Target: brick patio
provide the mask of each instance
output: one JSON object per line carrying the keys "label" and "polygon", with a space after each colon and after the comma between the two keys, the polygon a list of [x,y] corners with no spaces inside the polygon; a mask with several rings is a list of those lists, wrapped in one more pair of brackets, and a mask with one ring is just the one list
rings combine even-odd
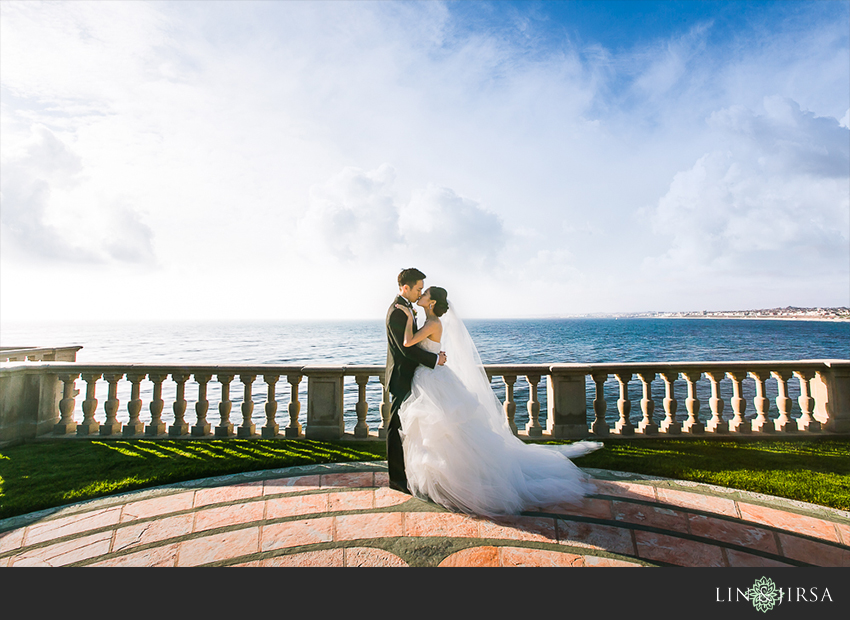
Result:
{"label": "brick patio", "polygon": [[0,567],[35,566],[562,566],[566,567],[647,566],[850,566],[850,513],[799,502],[701,484],[591,469],[597,491],[579,504],[543,507],[514,516],[491,519],[452,513],[437,505],[388,489],[385,463],[353,463],[289,468],[194,481],[105,498],[0,521]]}

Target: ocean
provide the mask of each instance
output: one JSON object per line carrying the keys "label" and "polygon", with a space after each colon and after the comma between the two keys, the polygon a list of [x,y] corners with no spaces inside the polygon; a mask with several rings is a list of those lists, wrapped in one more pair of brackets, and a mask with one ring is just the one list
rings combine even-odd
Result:
{"label": "ocean", "polygon": [[[560,319],[466,320],[466,324],[485,364],[516,364],[831,359],[850,359],[850,322],[741,319],[671,319],[584,318]],[[76,358],[81,362],[320,365],[331,364],[383,365],[387,359],[384,321],[282,322],[181,322],[37,323],[3,324],[0,334],[0,346],[83,346]],[[382,390],[376,378],[367,385],[368,424],[372,433],[382,424],[378,410]],[[345,378],[345,429],[350,432],[356,422],[354,407],[358,395],[353,378]],[[530,388],[523,378],[514,387],[517,406],[516,422],[522,429],[528,421],[526,404]],[[284,377],[277,386],[278,422],[283,428],[288,422],[289,389]],[[260,377],[254,384],[254,422],[259,427],[266,423],[263,410],[266,388]],[[611,376],[605,386],[609,423],[616,421],[617,381]],[[208,420],[214,427],[218,422],[219,386],[214,380],[210,383]],[[701,402],[700,418],[709,419],[710,381],[699,380],[697,394]],[[659,376],[652,385],[656,420],[663,418],[664,383]],[[241,423],[241,384],[236,379],[230,388],[234,404],[230,419],[235,424]],[[634,423],[640,419],[641,384],[635,377],[629,388]],[[128,420],[129,381],[119,383],[119,421]],[[172,381],[163,383],[164,422],[172,421],[171,405],[175,391]],[[142,421],[150,420],[151,383],[142,383]],[[748,417],[755,417],[753,379],[743,382]],[[685,419],[686,381],[676,381],[679,419]],[[195,422],[193,400],[198,388],[187,382],[187,422]],[[799,416],[799,384],[795,378],[789,381],[789,396],[794,399],[792,417]],[[731,418],[731,380],[721,381],[721,394],[726,402],[725,417]],[[776,383],[772,378],[767,384],[771,418],[776,416]],[[98,381],[98,420],[102,420],[107,383]],[[546,424],[545,378],[540,384],[541,423]],[[301,386],[302,424],[306,421],[306,378]],[[499,398],[504,399],[504,383],[497,376],[492,383]],[[593,384],[588,381],[588,419],[592,419]],[[81,397],[77,398],[77,421],[82,420]],[[85,382],[77,381],[84,395]]]}

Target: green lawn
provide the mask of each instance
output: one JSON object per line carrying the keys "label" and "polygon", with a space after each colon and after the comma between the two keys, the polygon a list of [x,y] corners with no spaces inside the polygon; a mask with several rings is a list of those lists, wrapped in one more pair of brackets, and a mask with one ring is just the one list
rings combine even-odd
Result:
{"label": "green lawn", "polygon": [[[0,450],[0,519],[7,517],[110,494],[193,479],[247,471],[317,463],[386,460],[385,442],[330,442],[300,439],[208,440],[71,440],[23,444]],[[822,438],[810,439],[766,440],[742,439],[605,439],[605,448],[575,460],[581,466],[633,472],[708,483],[774,495],[850,511],[850,438]]]}
{"label": "green lawn", "polygon": [[0,449],[0,519],[7,517],[111,494],[195,479],[240,472],[321,463],[355,461],[386,460],[385,442],[323,442],[303,439],[293,440],[274,439],[178,440],[72,440],[40,442]]}
{"label": "green lawn", "polygon": [[750,439],[731,440],[727,439],[605,439],[605,448],[575,460],[581,466],[632,472],[706,483],[787,498],[850,511],[850,437],[834,438],[824,437],[815,439],[766,440]]}

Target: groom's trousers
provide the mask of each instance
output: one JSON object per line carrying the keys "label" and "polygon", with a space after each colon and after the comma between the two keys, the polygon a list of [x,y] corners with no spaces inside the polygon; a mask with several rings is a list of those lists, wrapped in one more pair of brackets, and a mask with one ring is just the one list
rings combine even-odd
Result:
{"label": "groom's trousers", "polygon": [[409,396],[410,392],[397,396],[393,395],[391,403],[391,413],[386,435],[387,445],[387,451],[388,471],[391,487],[410,494],[407,484],[402,441],[400,434],[401,424],[399,413],[400,408],[405,399]]}

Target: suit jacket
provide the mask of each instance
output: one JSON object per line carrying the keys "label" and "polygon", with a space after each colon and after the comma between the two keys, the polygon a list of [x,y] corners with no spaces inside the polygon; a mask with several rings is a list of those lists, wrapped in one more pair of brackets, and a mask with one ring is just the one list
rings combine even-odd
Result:
{"label": "suit jacket", "polygon": [[[395,397],[404,396],[410,392],[412,379],[416,367],[421,364],[433,369],[437,364],[439,355],[427,351],[416,345],[409,347],[403,345],[407,316],[402,310],[395,308],[395,303],[408,304],[404,298],[398,295],[389,308],[386,320],[388,349],[385,378],[385,383],[390,393]],[[414,333],[417,328],[414,320]]]}

